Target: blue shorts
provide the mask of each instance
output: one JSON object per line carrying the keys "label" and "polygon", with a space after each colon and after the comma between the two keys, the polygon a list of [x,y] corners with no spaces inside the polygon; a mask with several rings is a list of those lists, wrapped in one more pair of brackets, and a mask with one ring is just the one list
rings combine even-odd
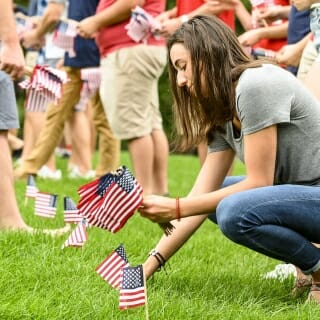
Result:
{"label": "blue shorts", "polygon": [[15,93],[14,89],[13,82],[9,75],[2,71],[0,71],[0,130],[5,130],[19,128],[19,121]]}

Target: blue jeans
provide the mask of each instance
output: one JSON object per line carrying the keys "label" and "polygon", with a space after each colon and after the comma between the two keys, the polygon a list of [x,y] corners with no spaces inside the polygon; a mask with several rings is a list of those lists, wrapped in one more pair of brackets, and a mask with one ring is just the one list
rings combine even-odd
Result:
{"label": "blue jeans", "polygon": [[[309,274],[320,269],[320,248],[318,248],[311,242],[320,243],[320,187],[316,186],[288,185],[277,185],[258,188],[237,193],[224,198],[219,204],[216,209],[216,213],[209,216],[209,219],[218,224],[223,234],[232,241],[273,258],[298,266],[305,274]],[[243,177],[227,177],[224,182],[223,187],[239,182]]]}

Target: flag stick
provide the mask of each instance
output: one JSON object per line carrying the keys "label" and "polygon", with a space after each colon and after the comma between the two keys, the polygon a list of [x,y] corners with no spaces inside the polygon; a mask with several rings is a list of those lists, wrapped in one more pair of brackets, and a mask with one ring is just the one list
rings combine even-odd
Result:
{"label": "flag stick", "polygon": [[25,197],[24,206],[27,206],[28,202],[28,197]]}
{"label": "flag stick", "polygon": [[147,282],[145,275],[143,271],[144,286],[145,294],[145,310],[146,320],[149,320],[148,303],[147,294],[147,289],[146,280]]}

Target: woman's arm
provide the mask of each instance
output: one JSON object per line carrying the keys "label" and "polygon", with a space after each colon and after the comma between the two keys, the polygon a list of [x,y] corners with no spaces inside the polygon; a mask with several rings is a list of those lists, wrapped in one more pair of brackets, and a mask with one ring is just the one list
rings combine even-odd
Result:
{"label": "woman's arm", "polygon": [[[217,152],[209,154],[201,170],[194,187],[188,197],[180,199],[181,221],[173,221],[175,228],[172,234],[168,236],[163,236],[156,248],[167,261],[189,238],[207,217],[207,214],[214,212],[220,201],[229,195],[246,190],[273,184],[274,176],[276,153],[277,130],[275,125],[244,137],[247,177],[242,181],[226,188],[219,189],[233,158],[232,151]],[[176,216],[175,198],[151,197],[144,200],[143,207],[138,211],[144,216],[155,222],[161,222],[173,220]],[[151,276],[159,266],[157,261],[152,255],[145,261],[144,268],[147,277]]]}
{"label": "woman's arm", "polygon": [[82,20],[78,25],[77,29],[80,36],[87,38],[93,38],[95,34],[99,29],[115,24],[119,23],[127,19],[131,16],[131,10],[137,6],[143,6],[145,2],[144,0],[118,0],[106,8],[102,11],[92,16]]}
{"label": "woman's arm", "polygon": [[[227,151],[212,153],[208,155],[204,163],[193,187],[188,197],[191,197],[199,194],[206,193],[219,188],[225,177],[229,167],[233,161],[234,155],[232,149]],[[164,235],[157,244],[156,248],[167,261],[183,245],[200,226],[207,217],[207,215],[198,215],[181,219],[179,222],[175,220],[170,222],[176,227],[169,236]],[[159,266],[159,264],[156,258],[150,255],[144,263],[144,271],[147,278],[148,278],[156,271]],[[175,211],[175,199],[171,199],[160,197],[163,200],[167,199],[173,203],[173,207]]]}

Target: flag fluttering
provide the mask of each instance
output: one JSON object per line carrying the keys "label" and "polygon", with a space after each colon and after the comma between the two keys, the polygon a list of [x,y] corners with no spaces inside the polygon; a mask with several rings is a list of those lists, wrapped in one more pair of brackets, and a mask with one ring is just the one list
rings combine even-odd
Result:
{"label": "flag fluttering", "polygon": [[36,198],[37,192],[38,194],[38,189],[36,184],[35,177],[32,175],[28,175],[27,179],[27,183],[26,187],[25,196],[27,198]]}
{"label": "flag fluttering", "polygon": [[74,229],[62,246],[62,249],[66,247],[82,247],[87,240],[88,240],[88,236],[86,230],[86,228],[87,224],[86,219],[82,219],[82,221],[78,223],[77,227]]}
{"label": "flag fluttering", "polygon": [[25,102],[25,109],[32,112],[33,111],[44,112],[49,102],[57,104],[62,95],[62,85],[68,81],[67,75],[65,71],[56,69],[48,66],[42,65],[36,65],[32,71],[31,77],[26,79],[19,83],[19,86],[27,91]]}
{"label": "flag fluttering", "polygon": [[56,214],[57,201],[58,195],[41,192],[37,192],[35,200],[35,215],[48,218],[54,218]]}
{"label": "flag fluttering", "polygon": [[69,197],[65,196],[64,199],[64,219],[65,223],[78,223],[82,221],[84,217],[81,215],[80,214],[75,202]]}
{"label": "flag fluttering", "polygon": [[124,166],[122,166],[113,173],[109,173],[91,182],[80,187],[78,191],[80,196],[80,200],[77,207],[78,207],[80,214],[87,218],[90,225],[102,228],[114,233],[120,230],[140,205],[143,199],[142,196],[143,191],[142,188],[138,182],[128,169]]}
{"label": "flag fluttering", "polygon": [[74,48],[75,37],[77,36],[77,22],[73,20],[60,20],[53,34],[53,44],[60,48],[64,49],[68,53],[70,58],[72,58],[76,56],[76,54]]}
{"label": "flag fluttering", "polygon": [[132,8],[131,18],[129,22],[125,27],[126,30],[129,37],[136,42],[140,42],[145,43],[152,34],[156,39],[159,38],[157,31],[161,29],[161,25],[152,15],[147,12],[142,8],[137,5],[133,10]]}
{"label": "flag fluttering", "polygon": [[146,292],[145,288],[143,270],[142,265],[139,265],[135,267],[126,267],[122,269],[121,282],[120,288],[119,303],[119,309],[125,309],[132,308],[144,305],[146,304]]}
{"label": "flag fluttering", "polygon": [[122,244],[117,248],[106,258],[102,262],[96,269],[96,272],[107,282],[114,288],[119,288],[121,279],[121,272],[122,268],[130,266],[127,258],[125,250]]}
{"label": "flag fluttering", "polygon": [[101,81],[101,71],[100,67],[95,67],[93,68],[82,68],[81,70],[81,74],[82,86],[80,94],[80,99],[76,106],[75,105],[75,110],[80,111],[84,111],[86,108],[89,100],[96,92],[99,89]]}

